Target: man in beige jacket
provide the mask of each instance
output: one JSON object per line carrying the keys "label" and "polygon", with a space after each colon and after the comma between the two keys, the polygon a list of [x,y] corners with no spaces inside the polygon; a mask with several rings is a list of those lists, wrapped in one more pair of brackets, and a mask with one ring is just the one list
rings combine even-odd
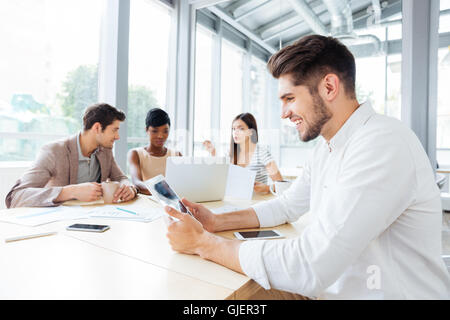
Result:
{"label": "man in beige jacket", "polygon": [[127,178],[114,160],[112,149],[114,142],[119,139],[119,130],[120,124],[126,118],[123,112],[107,104],[102,103],[93,105],[87,108],[83,117],[83,130],[79,133],[64,140],[53,142],[43,146],[34,163],[15,184],[7,195],[5,200],[7,208],[16,207],[56,206],[67,200],[94,201],[102,197],[102,188],[100,182],[108,180],[118,181],[122,184],[114,196],[114,201],[129,201],[136,196],[136,189]]}

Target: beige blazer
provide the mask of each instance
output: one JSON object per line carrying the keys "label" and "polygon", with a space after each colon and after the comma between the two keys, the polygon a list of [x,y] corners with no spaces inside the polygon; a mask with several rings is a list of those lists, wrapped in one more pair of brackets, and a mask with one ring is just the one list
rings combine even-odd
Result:
{"label": "beige blazer", "polygon": [[[77,134],[66,139],[50,143],[42,147],[34,163],[23,175],[12,188],[7,195],[5,201],[7,207],[33,207],[37,206],[42,207],[60,205],[55,200],[59,195],[63,186],[71,184],[77,184],[78,159]],[[128,179],[124,174],[115,161],[113,155],[112,150],[100,146],[96,154],[101,170],[101,182],[109,179],[131,185]]]}

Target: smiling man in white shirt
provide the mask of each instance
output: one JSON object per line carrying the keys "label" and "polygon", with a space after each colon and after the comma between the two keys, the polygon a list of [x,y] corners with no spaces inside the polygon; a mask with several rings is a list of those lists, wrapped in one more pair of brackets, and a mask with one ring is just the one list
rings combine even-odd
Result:
{"label": "smiling man in white shirt", "polygon": [[[441,233],[442,213],[439,193],[430,163],[423,148],[414,133],[399,120],[376,114],[368,103],[360,104],[355,95],[355,60],[349,50],[334,38],[314,35],[305,37],[274,54],[268,63],[268,67],[273,76],[279,80],[279,96],[282,102],[282,118],[288,118],[295,123],[301,139],[307,141],[321,136],[302,174],[282,196],[240,211],[216,215],[201,205],[182,199],[197,219],[167,207],[166,212],[180,220],[169,225],[167,235],[173,249],[182,253],[195,254],[247,275],[267,289],[272,288],[299,294],[313,298],[340,299],[448,299],[450,294],[450,278],[441,257]],[[242,228],[268,227],[295,221],[306,212],[310,212],[311,221],[298,238],[273,241],[249,241],[227,240],[212,234],[218,231]]]}

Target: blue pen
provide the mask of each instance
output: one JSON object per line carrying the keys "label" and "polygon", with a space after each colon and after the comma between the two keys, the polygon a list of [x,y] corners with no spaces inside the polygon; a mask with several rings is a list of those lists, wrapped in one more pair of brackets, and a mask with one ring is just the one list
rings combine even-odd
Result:
{"label": "blue pen", "polygon": [[132,211],[128,210],[118,207],[116,207],[116,209],[126,212],[136,215],[137,215],[137,213]]}

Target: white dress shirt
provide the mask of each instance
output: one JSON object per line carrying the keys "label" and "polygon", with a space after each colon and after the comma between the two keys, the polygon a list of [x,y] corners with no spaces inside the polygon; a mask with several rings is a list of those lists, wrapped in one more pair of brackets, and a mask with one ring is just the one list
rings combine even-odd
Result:
{"label": "white dress shirt", "polygon": [[441,257],[441,237],[442,215],[440,196],[429,160],[418,139],[408,127],[398,120],[377,114],[366,102],[358,108],[328,143],[321,136],[302,174],[282,196],[253,206],[262,228],[295,221],[303,214],[310,211],[311,221],[297,239],[245,241],[240,247],[239,254],[240,263],[244,273],[253,279],[266,289],[272,288],[296,293],[314,298],[337,299],[448,299],[450,295],[450,277]]}

